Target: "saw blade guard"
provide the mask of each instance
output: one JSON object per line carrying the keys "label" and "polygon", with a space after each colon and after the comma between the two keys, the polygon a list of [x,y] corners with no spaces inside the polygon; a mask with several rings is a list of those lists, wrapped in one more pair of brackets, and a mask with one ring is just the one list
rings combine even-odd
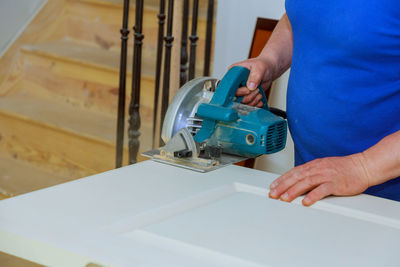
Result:
{"label": "saw blade guard", "polygon": [[206,77],[199,77],[188,82],[182,87],[178,91],[174,97],[167,110],[163,123],[161,135],[162,140],[166,143],[183,128],[187,128],[193,136],[198,132],[202,124],[202,119],[198,118],[196,115],[198,107],[203,103],[209,103],[213,96],[218,80],[214,78]]}

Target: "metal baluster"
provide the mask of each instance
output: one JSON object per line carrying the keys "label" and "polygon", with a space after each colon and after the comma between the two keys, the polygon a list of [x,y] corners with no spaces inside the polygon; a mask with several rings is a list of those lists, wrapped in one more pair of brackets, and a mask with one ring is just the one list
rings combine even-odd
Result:
{"label": "metal baluster", "polygon": [[[168,3],[167,27],[167,33],[164,38],[165,44],[165,56],[164,65],[163,88],[162,94],[161,113],[161,124],[164,120],[165,115],[169,102],[169,90],[170,76],[171,54],[172,43],[174,39],[172,35],[173,20],[173,16],[174,0],[169,0]],[[160,136],[160,144],[164,143],[163,142]]]}
{"label": "metal baluster", "polygon": [[158,102],[160,87],[161,69],[162,59],[163,45],[164,27],[166,15],[165,14],[165,0],[160,0],[160,7],[159,12],[158,16],[157,14],[159,27],[158,28],[157,54],[156,68],[155,85],[154,105],[153,112],[153,138],[152,145],[154,149],[155,143],[156,125],[157,121],[158,109]]}
{"label": "metal baluster", "polygon": [[204,69],[204,71],[203,75],[205,76],[209,76],[210,74],[210,61],[211,55],[212,37],[213,27],[214,7],[214,0],[209,0],[208,3],[207,15],[207,19],[205,47]]}
{"label": "metal baluster", "polygon": [[198,0],[194,0],[193,3],[192,24],[192,30],[191,34],[189,38],[191,42],[190,47],[190,53],[189,74],[189,80],[193,79],[195,77],[195,73],[196,53],[196,49],[198,37],[197,35],[197,31],[198,11],[199,2]]}
{"label": "metal baluster", "polygon": [[128,26],[129,8],[129,0],[124,0],[123,14],[123,18],[122,27],[120,31],[121,35],[121,44],[120,67],[119,87],[118,104],[117,126],[116,143],[116,168],[122,167],[123,155],[124,126],[125,114],[126,88],[126,79],[127,57],[127,44],[129,32]]}
{"label": "metal baluster", "polygon": [[135,26],[133,27],[134,33],[134,53],[133,58],[132,77],[132,81],[131,102],[129,108],[129,116],[130,114],[128,134],[129,138],[129,163],[131,164],[136,163],[140,144],[139,139],[140,134],[139,130],[141,122],[140,121],[139,106],[140,108],[140,85],[141,71],[142,49],[142,41],[144,37],[142,33],[143,11],[143,0],[136,0],[135,13]]}
{"label": "metal baluster", "polygon": [[186,83],[187,79],[187,72],[188,66],[187,68],[188,56],[187,46],[188,40],[188,32],[189,12],[189,0],[184,0],[182,22],[182,27],[181,48],[181,53],[180,58],[181,56],[180,77],[180,86],[181,86]]}

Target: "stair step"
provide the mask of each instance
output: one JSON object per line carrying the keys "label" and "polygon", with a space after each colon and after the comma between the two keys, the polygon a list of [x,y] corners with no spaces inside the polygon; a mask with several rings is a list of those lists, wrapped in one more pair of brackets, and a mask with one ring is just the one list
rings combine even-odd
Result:
{"label": "stair step", "polygon": [[[122,8],[124,0],[69,0],[70,2],[74,2],[87,4],[94,5],[99,5],[109,7]],[[159,0],[147,0],[145,1],[144,2],[144,8],[148,8],[156,10],[158,10]],[[135,5],[135,0],[131,1],[130,2],[130,7],[134,9]]]}
{"label": "stair step", "polygon": [[[35,54],[64,61],[66,61],[91,67],[108,71],[119,73],[120,55],[120,51],[104,49],[100,47],[81,42],[74,41],[70,39],[67,38],[57,41],[45,43],[40,43],[33,45],[26,45],[21,48],[23,52]],[[142,74],[145,76],[149,76],[153,78],[155,71],[155,63],[145,59],[142,64]],[[132,56],[131,53],[128,57],[127,69],[129,74],[131,74],[132,68]]]}
{"label": "stair step", "polygon": [[69,179],[64,178],[54,174],[47,172],[20,160],[8,157],[0,154],[0,199],[3,198],[11,197],[36,190],[51,186],[69,181]]}
{"label": "stair step", "polygon": [[[78,2],[97,5],[102,5],[110,7],[115,7],[122,8],[123,6],[124,0],[68,0],[71,2]],[[206,18],[207,12],[207,5],[208,5],[207,1],[199,1],[199,13],[198,15],[200,19]],[[144,1],[144,8],[146,8],[153,9],[158,11],[159,9],[160,0],[148,0]],[[130,7],[134,7],[136,2],[131,0],[130,3]],[[191,14],[191,9],[189,13]]]}
{"label": "stair step", "polygon": [[[115,146],[116,116],[108,116],[104,114],[86,110],[62,103],[32,95],[22,89],[4,97],[0,98],[0,150],[14,157],[31,163],[39,167],[56,173],[65,178],[78,178],[115,168]],[[142,134],[140,138],[141,144],[140,151],[151,149],[151,121],[143,119],[141,130]],[[139,155],[138,160],[144,160]]]}
{"label": "stair step", "polygon": [[[33,45],[26,45],[21,47],[22,52],[50,58],[58,60],[77,64],[101,70],[113,72],[119,75],[120,55],[120,51],[113,49],[106,49],[83,42],[77,41],[66,38],[58,41],[44,43],[40,43]],[[141,73],[144,79],[154,80],[156,58],[155,51],[151,51],[147,53],[145,49],[142,50],[142,64]],[[130,78],[132,72],[132,54],[128,52],[127,73]],[[196,68],[196,72],[201,73],[201,68]]]}
{"label": "stair step", "polygon": [[[121,36],[120,32],[122,20],[122,1],[109,0],[69,0],[67,3],[67,13],[65,25],[66,35],[73,39],[85,41],[107,49],[111,48],[119,50],[121,42]],[[148,55],[155,61],[155,56],[157,47],[158,29],[158,11],[159,0],[146,1],[144,1],[143,26],[143,32],[144,36],[143,45],[143,52]],[[197,42],[197,62],[196,67],[202,69],[204,62],[204,54],[206,30],[206,19],[207,1],[200,1],[197,28],[197,34],[199,38]],[[129,26],[130,32],[128,41],[129,43],[129,48],[132,48],[133,36],[132,26],[134,26],[135,12],[131,10],[129,18]],[[188,24],[189,36],[191,27],[191,17]],[[188,13],[191,14],[191,8]],[[176,45],[174,41],[173,45]]]}
{"label": "stair step", "polygon": [[102,114],[78,109],[68,105],[36,97],[28,94],[21,90],[21,91],[15,94],[0,98],[0,109],[4,112],[14,113],[23,118],[36,120],[49,126],[57,128],[62,128],[80,135],[84,133],[89,137],[93,137],[107,141],[112,142],[114,137],[114,132],[109,129],[111,125],[115,126],[115,118]]}
{"label": "stair step", "polygon": [[[53,97],[63,99],[86,108],[92,108],[98,111],[104,111],[115,114],[117,109],[119,80],[119,52],[103,49],[85,44],[75,42],[68,40],[59,40],[61,41],[25,46],[21,49],[24,54],[25,81],[27,82],[26,88],[33,87],[36,92],[43,88],[42,93],[51,92]],[[154,70],[155,66],[148,60],[143,60],[141,87],[141,113],[146,117],[151,117],[153,112],[154,84]],[[129,61],[128,65],[127,84],[127,101],[130,102],[131,74],[131,65]]]}
{"label": "stair step", "polygon": [[11,267],[46,267],[43,265],[41,265],[12,255],[1,252],[0,253],[0,264],[1,262],[2,266]]}

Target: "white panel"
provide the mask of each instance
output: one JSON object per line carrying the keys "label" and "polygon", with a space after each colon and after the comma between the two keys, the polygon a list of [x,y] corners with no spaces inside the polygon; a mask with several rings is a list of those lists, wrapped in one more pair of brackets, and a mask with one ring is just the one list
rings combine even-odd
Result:
{"label": "white panel", "polygon": [[365,195],[347,198],[332,198],[324,200],[309,208],[301,207],[300,198],[289,204],[267,198],[269,184],[277,175],[235,166],[231,166],[207,173],[198,173],[159,163],[145,162],[12,198],[0,201],[0,250],[50,266],[83,266],[91,261],[110,266],[311,266],[396,266],[400,259],[397,249],[400,244],[400,203]]}
{"label": "white panel", "polygon": [[[200,254],[206,259],[213,251],[216,259],[219,252],[222,263],[224,258],[237,259],[236,263],[245,262],[270,266],[293,266],[295,258],[297,266],[305,266],[309,263],[321,263],[321,266],[384,266],[400,258],[397,253],[400,236],[400,229],[384,228],[378,224],[342,216],[334,213],[305,208],[276,201],[265,201],[265,196],[239,191],[227,197],[167,219],[162,222],[126,234],[129,238],[142,240],[167,249],[176,250],[185,250],[187,254]],[[374,257],[365,257],[363,251],[374,251]]]}

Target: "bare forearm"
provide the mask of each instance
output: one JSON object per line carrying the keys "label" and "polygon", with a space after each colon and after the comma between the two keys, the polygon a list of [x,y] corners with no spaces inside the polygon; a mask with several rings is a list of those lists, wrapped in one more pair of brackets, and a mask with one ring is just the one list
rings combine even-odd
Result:
{"label": "bare forearm", "polygon": [[371,186],[379,184],[394,178],[400,177],[400,131],[398,131],[384,138],[379,142],[375,145],[361,153],[363,155],[363,159],[364,167],[369,177],[369,185]]}
{"label": "bare forearm", "polygon": [[265,91],[271,86],[272,82],[280,76],[290,67],[291,63],[293,46],[292,29],[288,18],[285,14],[278,23],[269,40],[263,49],[259,56],[236,63],[230,66],[240,66],[248,68],[250,73],[245,87],[242,87],[237,90],[236,95],[244,97],[242,103],[254,106],[262,107],[263,103],[261,101],[262,95],[258,93],[257,87],[261,86]]}
{"label": "bare forearm", "polygon": [[266,59],[273,63],[274,68],[272,71],[272,76],[273,80],[277,78],[281,75],[290,67],[292,58],[293,43],[292,30],[291,25],[288,18],[286,14],[279,21],[270,38],[260,54],[259,57]]}

